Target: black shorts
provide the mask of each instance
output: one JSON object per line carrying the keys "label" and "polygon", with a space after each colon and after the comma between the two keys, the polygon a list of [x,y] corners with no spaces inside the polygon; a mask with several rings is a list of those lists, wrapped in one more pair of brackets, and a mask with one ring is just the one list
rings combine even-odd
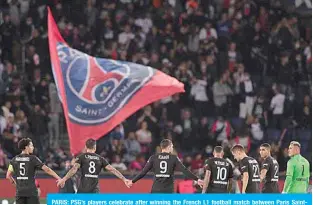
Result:
{"label": "black shorts", "polygon": [[16,196],[16,204],[40,204],[39,197],[37,196],[30,196],[26,197],[22,196]]}

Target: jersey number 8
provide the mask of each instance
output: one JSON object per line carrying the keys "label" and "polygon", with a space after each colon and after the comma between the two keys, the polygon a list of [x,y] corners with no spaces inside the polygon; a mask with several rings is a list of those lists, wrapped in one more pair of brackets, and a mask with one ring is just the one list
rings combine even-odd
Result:
{"label": "jersey number 8", "polygon": [[91,174],[95,173],[96,169],[95,166],[95,162],[94,161],[90,161],[89,164],[89,169],[88,170],[90,174]]}

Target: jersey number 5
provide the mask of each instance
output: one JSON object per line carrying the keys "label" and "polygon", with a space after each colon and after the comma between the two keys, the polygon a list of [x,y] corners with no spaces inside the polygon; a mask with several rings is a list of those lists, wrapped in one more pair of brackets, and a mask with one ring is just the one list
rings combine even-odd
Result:
{"label": "jersey number 5", "polygon": [[25,176],[26,172],[25,165],[25,163],[20,163],[19,166],[19,172],[21,176]]}
{"label": "jersey number 5", "polygon": [[166,173],[167,171],[167,162],[165,161],[160,161],[160,173]]}

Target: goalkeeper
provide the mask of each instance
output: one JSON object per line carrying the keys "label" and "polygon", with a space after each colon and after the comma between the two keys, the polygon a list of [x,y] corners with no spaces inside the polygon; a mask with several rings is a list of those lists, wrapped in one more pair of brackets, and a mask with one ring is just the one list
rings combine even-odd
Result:
{"label": "goalkeeper", "polygon": [[310,171],[310,167],[309,163],[305,158],[300,155],[300,150],[301,146],[299,142],[293,141],[292,141],[289,146],[288,153],[289,157],[291,157],[287,164],[286,178],[284,186],[283,193],[307,193],[308,188],[309,184]]}

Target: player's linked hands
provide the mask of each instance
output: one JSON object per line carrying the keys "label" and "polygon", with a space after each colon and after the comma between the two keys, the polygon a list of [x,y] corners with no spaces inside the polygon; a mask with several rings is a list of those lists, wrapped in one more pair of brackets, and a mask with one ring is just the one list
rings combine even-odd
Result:
{"label": "player's linked hands", "polygon": [[133,183],[131,182],[133,181],[127,179],[125,180],[124,181],[125,185],[129,188],[131,187]]}
{"label": "player's linked hands", "polygon": [[63,179],[58,179],[57,182],[57,186],[63,188],[65,184],[65,180]]}

